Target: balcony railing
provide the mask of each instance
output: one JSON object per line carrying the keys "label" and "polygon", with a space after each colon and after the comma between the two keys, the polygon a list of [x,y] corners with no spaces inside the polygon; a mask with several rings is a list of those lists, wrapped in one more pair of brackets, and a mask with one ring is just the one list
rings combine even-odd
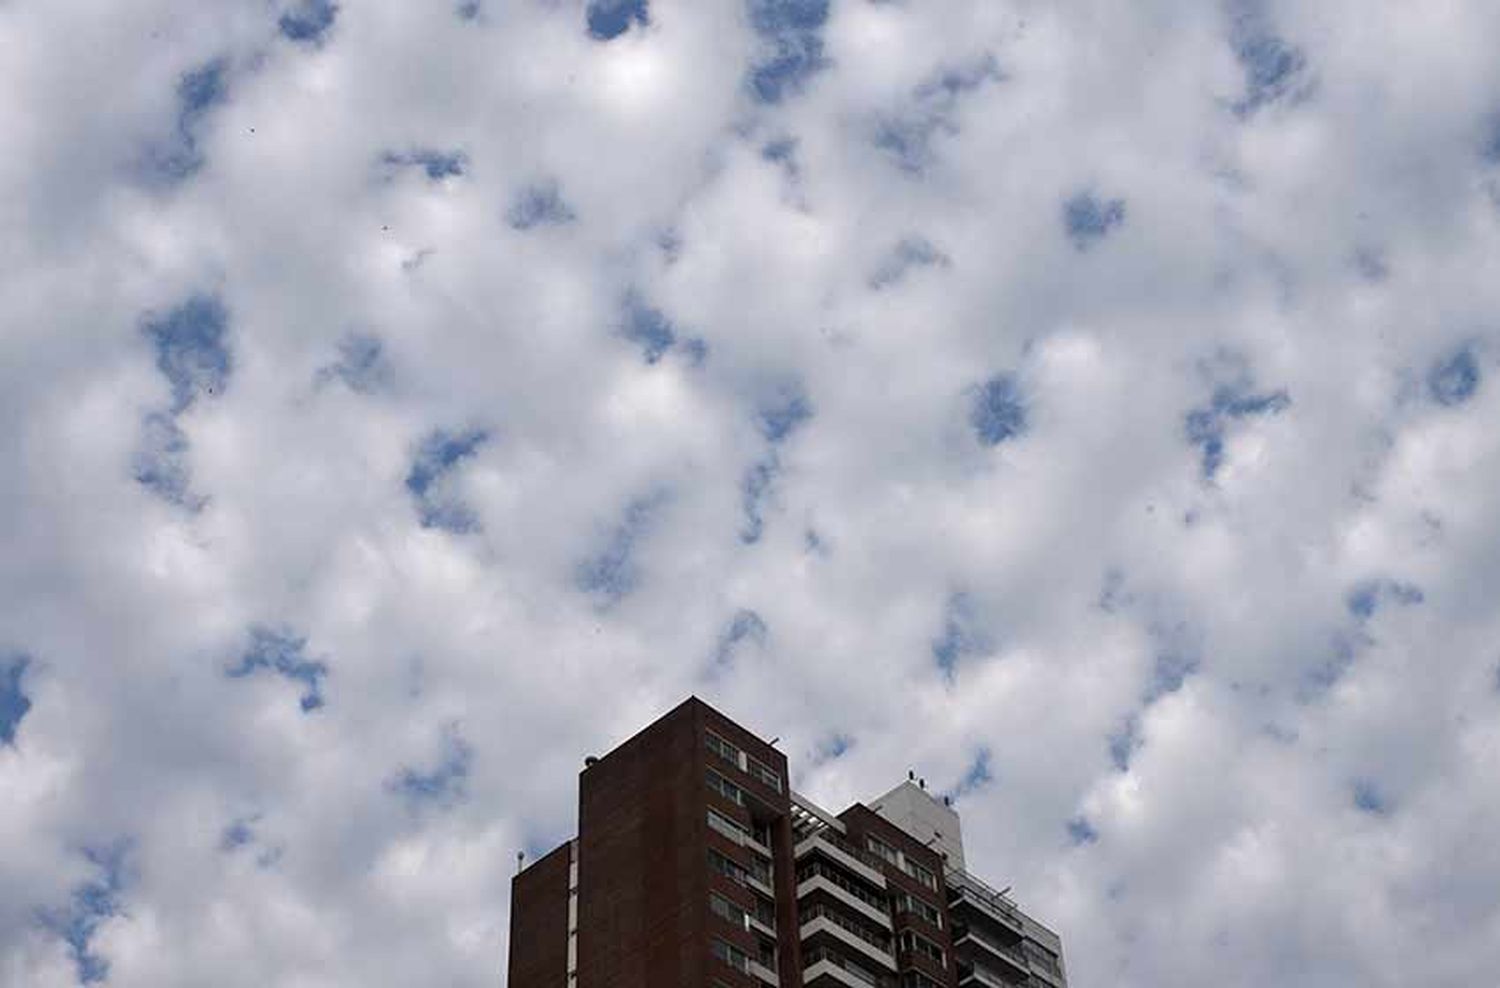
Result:
{"label": "balcony railing", "polygon": [[881,952],[887,954],[892,954],[892,946],[890,937],[884,936],[869,928],[846,917],[838,911],[819,904],[799,912],[799,918],[804,924],[820,918],[825,919],[859,938]]}
{"label": "balcony railing", "polygon": [[840,953],[829,948],[818,946],[803,954],[804,974],[818,963],[825,962],[839,968],[853,979],[870,988],[897,988],[897,980],[888,974],[872,972],[852,963]]}
{"label": "balcony railing", "polygon": [[1019,983],[1008,980],[993,972],[981,966],[973,965],[966,965],[959,968],[959,982],[960,986],[975,984],[983,985],[987,988],[1023,988],[1024,983]]}
{"label": "balcony railing", "polygon": [[888,912],[888,906],[884,897],[872,894],[859,884],[847,878],[843,872],[836,868],[815,861],[800,868],[797,873],[799,883],[813,877],[820,876],[861,901],[884,914]]}
{"label": "balcony railing", "polygon": [[1024,930],[1025,925],[1023,915],[1017,906],[1000,892],[969,873],[959,870],[950,870],[944,877],[950,891],[958,890],[965,899],[975,903],[1006,924],[1018,930]]}
{"label": "balcony railing", "polygon": [[1022,970],[1027,970],[1028,966],[1026,955],[1018,946],[1006,944],[992,937],[981,933],[970,927],[955,927],[953,937],[956,946],[966,937],[1003,956],[1015,964]]}

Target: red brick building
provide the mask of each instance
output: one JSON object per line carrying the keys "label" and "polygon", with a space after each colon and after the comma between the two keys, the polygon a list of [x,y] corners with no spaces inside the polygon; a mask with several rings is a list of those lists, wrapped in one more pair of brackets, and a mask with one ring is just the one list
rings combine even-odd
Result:
{"label": "red brick building", "polygon": [[1001,894],[964,871],[959,815],[911,778],[868,806],[857,803],[834,817],[791,792],[785,755],[699,700],[691,698],[601,758],[589,759],[580,776],[579,836],[528,866],[513,880],[508,988],[1066,988],[1060,939]]}

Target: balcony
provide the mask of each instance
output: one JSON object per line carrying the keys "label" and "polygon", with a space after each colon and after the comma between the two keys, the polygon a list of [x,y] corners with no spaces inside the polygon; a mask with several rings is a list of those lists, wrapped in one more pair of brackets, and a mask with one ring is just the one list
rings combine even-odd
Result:
{"label": "balcony", "polygon": [[804,983],[811,988],[821,985],[840,985],[846,988],[896,988],[896,980],[892,975],[869,971],[847,959],[835,951],[818,946],[804,954],[805,967],[803,973]]}
{"label": "balcony", "polygon": [[894,971],[896,967],[896,961],[888,938],[881,939],[877,931],[871,931],[835,910],[822,906],[815,906],[804,913],[799,935],[804,942],[820,932],[828,934],[863,956]]}
{"label": "balcony", "polygon": [[948,872],[945,877],[948,888],[950,909],[955,910],[967,905],[1005,927],[1019,934],[1025,935],[1025,919],[1018,907],[1001,893],[966,872],[956,870]]}
{"label": "balcony", "polygon": [[1019,945],[1007,944],[995,938],[968,927],[955,927],[953,943],[955,950],[963,950],[967,947],[967,953],[972,955],[982,949],[991,958],[1000,960],[1011,965],[1024,977],[1028,970],[1027,958]]}
{"label": "balcony", "polygon": [[823,868],[815,865],[810,874],[800,880],[796,890],[796,897],[800,900],[815,892],[821,891],[829,895],[853,911],[888,930],[892,928],[892,922],[885,908],[873,901],[863,893],[856,892],[847,881],[838,876],[832,868]]}
{"label": "balcony", "polygon": [[1008,980],[997,974],[983,967],[975,965],[959,967],[959,988],[1024,988],[1026,981],[1019,982]]}
{"label": "balcony", "polygon": [[859,850],[826,830],[815,833],[801,841],[794,850],[794,857],[799,861],[816,847],[834,861],[878,889],[884,890],[887,886],[879,859]]}

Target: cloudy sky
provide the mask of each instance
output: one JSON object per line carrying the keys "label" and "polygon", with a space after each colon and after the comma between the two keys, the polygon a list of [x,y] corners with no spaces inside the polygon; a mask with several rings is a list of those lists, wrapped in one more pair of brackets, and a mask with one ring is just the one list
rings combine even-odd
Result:
{"label": "cloudy sky", "polygon": [[1480,985],[1500,964],[1500,59],[1500,7],[1490,1],[700,0],[0,0],[0,984],[7,986],[494,986],[502,983],[514,855],[542,853],[572,832],[579,764],[694,692],[786,749],[798,789],[831,809],[880,793],[915,768],[963,811],[970,864],[1062,932],[1075,987]]}

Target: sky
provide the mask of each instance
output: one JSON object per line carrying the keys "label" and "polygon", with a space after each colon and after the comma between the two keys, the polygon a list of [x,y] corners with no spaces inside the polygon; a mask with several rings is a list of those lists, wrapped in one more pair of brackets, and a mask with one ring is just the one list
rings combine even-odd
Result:
{"label": "sky", "polygon": [[693,693],[782,747],[798,791],[834,811],[918,773],[962,811],[969,866],[1061,933],[1074,988],[1483,986],[1500,963],[1500,151],[1500,7],[1489,0],[1053,0],[428,0],[0,0],[0,979],[4,986],[492,986],[503,984],[511,874],[573,832],[580,765]]}

